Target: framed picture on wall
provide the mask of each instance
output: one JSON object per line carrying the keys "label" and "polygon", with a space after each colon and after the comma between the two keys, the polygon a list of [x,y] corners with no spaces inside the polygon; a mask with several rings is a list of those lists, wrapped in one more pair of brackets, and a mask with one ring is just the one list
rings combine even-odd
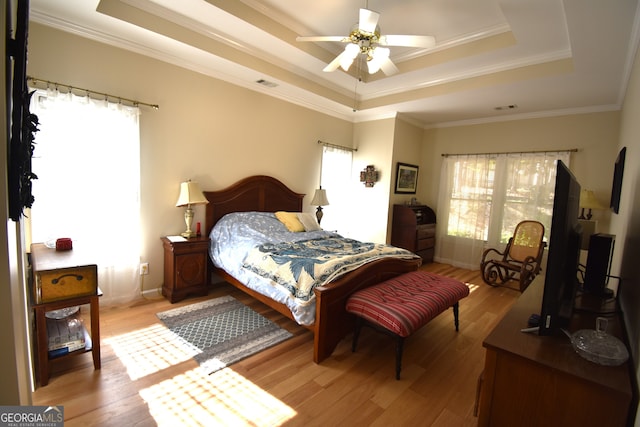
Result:
{"label": "framed picture on wall", "polygon": [[395,194],[416,194],[418,171],[418,166],[404,163],[397,162],[397,166],[396,177]]}

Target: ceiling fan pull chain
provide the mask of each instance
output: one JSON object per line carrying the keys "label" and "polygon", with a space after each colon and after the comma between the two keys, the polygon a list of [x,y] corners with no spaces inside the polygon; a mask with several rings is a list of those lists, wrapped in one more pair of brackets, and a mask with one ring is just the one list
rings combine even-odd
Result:
{"label": "ceiling fan pull chain", "polygon": [[357,74],[354,90],[354,95],[353,112],[357,112],[357,91],[358,83],[362,81],[361,74],[361,65],[360,67],[361,62],[359,58],[357,61]]}

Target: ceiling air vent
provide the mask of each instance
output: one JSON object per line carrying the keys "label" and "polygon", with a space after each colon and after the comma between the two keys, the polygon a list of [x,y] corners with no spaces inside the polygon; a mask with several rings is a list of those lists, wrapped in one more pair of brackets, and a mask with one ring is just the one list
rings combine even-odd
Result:
{"label": "ceiling air vent", "polygon": [[507,110],[511,110],[516,109],[519,107],[515,104],[509,104],[511,105],[499,106],[495,107],[494,109],[498,111]]}
{"label": "ceiling air vent", "polygon": [[257,83],[270,88],[273,88],[279,86],[276,83],[268,81],[264,79],[260,79],[255,82]]}

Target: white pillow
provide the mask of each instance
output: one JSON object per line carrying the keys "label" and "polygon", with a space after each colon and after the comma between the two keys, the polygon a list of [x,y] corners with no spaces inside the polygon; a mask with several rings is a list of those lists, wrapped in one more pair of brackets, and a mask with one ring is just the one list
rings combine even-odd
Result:
{"label": "white pillow", "polygon": [[314,231],[321,230],[320,226],[317,222],[316,218],[312,213],[307,213],[301,212],[303,213],[297,213],[299,221],[301,222],[307,232],[310,231]]}

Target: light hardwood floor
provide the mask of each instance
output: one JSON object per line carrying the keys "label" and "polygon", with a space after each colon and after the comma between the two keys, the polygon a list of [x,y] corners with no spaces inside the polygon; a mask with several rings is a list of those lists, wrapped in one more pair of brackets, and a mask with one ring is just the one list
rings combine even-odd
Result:
{"label": "light hardwood floor", "polygon": [[[425,265],[423,269],[459,279],[470,286],[471,294],[460,302],[460,332],[455,332],[451,310],[440,315],[406,341],[400,382],[395,380],[394,370],[395,356],[393,339],[368,328],[363,329],[356,354],[351,352],[351,336],[344,339],[329,359],[318,365],[312,362],[313,340],[310,332],[228,285],[216,285],[206,298],[191,298],[172,305],[162,297],[139,301],[127,307],[101,310],[102,369],[94,372],[90,353],[57,362],[48,385],[37,389],[33,395],[34,405],[64,405],[66,426],[86,425],[113,426],[249,425],[254,426],[354,426],[358,425],[397,426],[475,426],[478,420],[473,415],[478,377],[484,366],[483,340],[520,294],[510,289],[489,287],[482,282],[478,271],[468,271],[436,263]],[[294,333],[293,338],[211,375],[201,374],[197,363],[173,344],[155,313],[226,294],[232,295]]]}

